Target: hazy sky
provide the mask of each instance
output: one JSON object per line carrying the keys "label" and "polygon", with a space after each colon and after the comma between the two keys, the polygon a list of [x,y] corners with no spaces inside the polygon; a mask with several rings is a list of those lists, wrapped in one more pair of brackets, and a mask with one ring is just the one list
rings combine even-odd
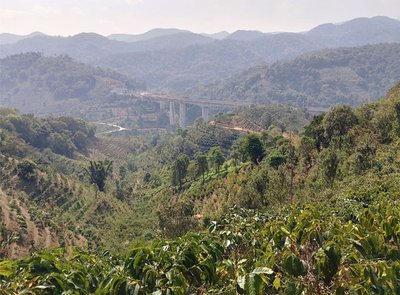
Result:
{"label": "hazy sky", "polygon": [[106,35],[113,33],[142,33],[152,28],[173,27],[191,30],[195,32],[215,32],[225,30],[232,32],[238,29],[257,29],[265,32],[274,31],[302,31],[307,30],[319,24],[329,22],[339,22],[362,16],[384,15],[400,19],[400,0],[0,0],[0,32],[6,32],[22,34],[38,31],[54,35],[69,35],[81,32],[95,32]]}

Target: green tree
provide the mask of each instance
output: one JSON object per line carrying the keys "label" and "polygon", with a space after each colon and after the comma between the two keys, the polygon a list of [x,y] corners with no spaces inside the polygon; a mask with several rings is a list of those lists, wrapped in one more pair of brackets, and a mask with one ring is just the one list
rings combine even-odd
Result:
{"label": "green tree", "polygon": [[290,204],[293,204],[294,188],[294,182],[296,173],[296,169],[298,162],[298,156],[295,148],[290,142],[289,145],[285,167],[289,175],[289,194]]}
{"label": "green tree", "polygon": [[262,159],[264,155],[265,151],[264,147],[259,137],[260,136],[258,136],[254,134],[251,134],[246,137],[245,143],[244,141],[244,148],[246,152],[246,153],[250,159],[254,164],[258,164]]}
{"label": "green tree", "polygon": [[239,160],[243,162],[246,160],[246,155],[247,157],[246,151],[244,146],[245,140],[244,138],[237,139],[230,149],[230,153],[229,151],[230,157],[234,160],[234,164],[237,165]]}
{"label": "green tree", "polygon": [[112,169],[113,161],[107,160],[103,160],[105,161],[90,161],[90,164],[88,168],[85,168],[85,173],[89,176],[90,180],[91,183],[96,184],[99,190],[100,191],[104,192],[105,188],[105,182],[108,176],[112,173]]}
{"label": "green tree", "polygon": [[336,151],[331,148],[325,150],[323,154],[321,154],[323,172],[325,179],[330,186],[332,186],[336,177],[337,173],[337,169],[339,164],[339,158],[336,152]]}
{"label": "green tree", "polygon": [[315,146],[315,142],[312,138],[305,136],[304,135],[301,139],[299,148],[299,152],[305,166],[306,171],[307,170],[311,169],[313,162],[313,153]]}
{"label": "green tree", "polygon": [[376,149],[366,140],[366,141],[362,142],[356,147],[354,164],[355,166],[355,173],[360,174],[371,167],[372,165],[373,156],[375,155]]}
{"label": "green tree", "polygon": [[52,133],[49,138],[50,147],[53,152],[69,157],[72,157],[75,149],[75,146],[67,135],[56,133]]}
{"label": "green tree", "polygon": [[225,162],[225,158],[220,147],[215,147],[211,148],[208,154],[208,157],[209,159],[213,164],[216,170],[216,173],[219,174],[220,169],[221,165]]}
{"label": "green tree", "polygon": [[322,123],[325,115],[323,114],[321,115],[314,116],[314,117],[307,127],[305,127],[304,135],[314,140],[314,145],[318,152],[320,152],[322,148],[322,147],[326,147],[327,141],[326,143],[325,132],[324,127]]}
{"label": "green tree", "polygon": [[19,177],[25,180],[30,180],[34,177],[36,168],[36,164],[31,161],[27,160],[24,160],[18,164],[17,169],[18,173],[17,171]]}
{"label": "green tree", "polygon": [[208,171],[208,164],[207,157],[205,154],[201,153],[197,153],[195,157],[196,159],[197,168],[197,172],[202,175],[202,182],[204,183],[205,178],[204,176]]}
{"label": "green tree", "polygon": [[79,151],[86,152],[87,147],[88,143],[88,136],[84,133],[82,131],[78,130],[74,135],[72,140],[75,145]]}
{"label": "green tree", "polygon": [[322,122],[325,130],[325,136],[330,143],[334,138],[338,138],[338,146],[341,147],[343,141],[343,137],[353,126],[357,124],[357,118],[354,113],[350,106],[342,105],[331,108],[333,109],[330,112],[326,114]]}
{"label": "green tree", "polygon": [[175,186],[179,185],[179,189],[181,190],[182,189],[183,181],[187,174],[187,171],[189,163],[189,159],[187,155],[183,154],[181,154],[175,161],[172,168],[172,174],[171,181],[173,186]]}
{"label": "green tree", "polygon": [[185,201],[171,199],[167,202],[158,208],[157,212],[158,221],[158,225],[161,230],[163,234],[166,238],[170,238],[177,237],[182,235],[188,231],[194,228],[196,223],[193,218],[194,211],[192,202],[183,202]]}
{"label": "green tree", "polygon": [[126,200],[130,198],[133,194],[133,189],[131,185],[129,185],[127,181],[123,180],[116,180],[115,185],[115,190],[114,194],[117,199],[122,200]]}
{"label": "green tree", "polygon": [[376,131],[375,131],[378,136],[378,139],[380,143],[384,143],[385,144],[391,142],[392,140],[391,132],[393,128],[394,119],[388,111],[384,109],[381,109],[376,112],[374,120],[374,124]]}

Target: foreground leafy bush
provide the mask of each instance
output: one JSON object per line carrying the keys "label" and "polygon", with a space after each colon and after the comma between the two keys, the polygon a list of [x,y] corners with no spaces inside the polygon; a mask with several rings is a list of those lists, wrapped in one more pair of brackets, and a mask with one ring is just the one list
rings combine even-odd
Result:
{"label": "foreground leafy bush", "polygon": [[41,294],[58,294],[65,292],[84,294],[287,294],[332,294],[398,294],[400,290],[400,201],[379,200],[359,212],[354,220],[349,221],[337,216],[334,212],[328,214],[317,207],[306,207],[299,209],[291,209],[288,213],[264,214],[243,210],[233,210],[218,222],[213,222],[207,232],[192,234],[173,240],[160,240],[148,245],[137,245],[124,257],[118,257],[108,254],[94,255],[76,250],[69,254],[62,250],[55,250],[36,254],[25,260],[5,260],[0,263],[0,289],[10,293]]}

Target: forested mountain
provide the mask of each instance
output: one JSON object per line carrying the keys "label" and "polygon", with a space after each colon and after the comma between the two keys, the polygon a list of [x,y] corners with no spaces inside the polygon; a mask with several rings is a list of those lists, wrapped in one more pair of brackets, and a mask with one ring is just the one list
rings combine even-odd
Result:
{"label": "forested mountain", "polygon": [[108,36],[106,36],[110,39],[120,41],[130,42],[134,42],[146,40],[163,36],[166,36],[180,33],[189,32],[185,30],[175,29],[174,28],[168,29],[161,28],[159,29],[153,29],[149,31],[142,34],[133,35],[131,34],[112,34]]}
{"label": "forested mountain", "polygon": [[305,33],[307,37],[318,42],[324,43],[326,47],[349,46],[358,46],[368,44],[394,42],[400,42],[400,21],[386,17],[380,16],[370,18],[359,18],[340,24],[323,24]]}
{"label": "forested mountain", "polygon": [[[325,24],[303,33],[263,33],[256,31],[237,31],[221,40],[217,40],[209,36],[174,29],[170,30],[156,30],[137,36],[125,35],[115,38],[126,42],[117,41],[92,33],[84,33],[69,37],[60,37],[38,36],[22,40],[14,44],[0,44],[0,56],[30,51],[42,52],[47,55],[61,54],[96,65],[104,65],[139,79],[143,77],[150,88],[173,90],[184,90],[194,87],[230,77],[234,73],[265,62],[271,62],[279,60],[293,58],[305,53],[326,48],[349,46],[359,46],[369,44],[400,42],[400,21],[384,17],[357,19],[339,24]],[[181,65],[185,66],[183,75]]]}
{"label": "forested mountain", "polygon": [[163,35],[148,39],[142,40],[135,42],[125,42],[113,40],[94,33],[82,33],[72,36],[67,37],[45,36],[38,36],[24,39],[14,44],[0,44],[0,57],[32,51],[44,53],[46,55],[67,55],[78,60],[87,62],[99,58],[118,53],[145,51],[150,51],[160,49],[170,49],[180,48],[196,44],[203,44],[212,42],[214,39],[189,32],[181,32],[168,35]]}
{"label": "forested mountain", "polygon": [[238,71],[251,65],[255,65],[260,63],[264,60],[250,51],[239,42],[232,40],[224,40],[206,45],[196,45],[174,50],[163,50],[148,52],[141,52],[127,53],[108,56],[97,60],[93,63],[105,67],[109,67],[127,75],[134,77],[139,77],[145,81],[149,88],[156,89],[165,89],[184,90],[200,84],[209,83],[231,75]]}
{"label": "forested mountain", "polygon": [[252,41],[259,38],[268,35],[259,31],[240,30],[237,30],[225,38],[229,39],[243,41]]}
{"label": "forested mountain", "polygon": [[329,106],[342,103],[346,104],[357,105],[374,100],[381,96],[396,82],[400,79],[400,44],[378,44],[352,48],[343,48],[323,50],[304,55],[293,60],[278,62],[262,66],[258,66],[250,69],[229,79],[189,91],[188,94],[199,97],[212,99],[216,98],[220,99],[245,100],[258,103],[281,103],[305,107],[316,106]]}
{"label": "forested mountain", "polygon": [[14,55],[0,60],[0,105],[16,108],[24,112],[46,113],[57,112],[73,112],[73,109],[79,108],[80,102],[91,101],[92,105],[96,102],[100,102],[105,100],[109,97],[112,90],[118,88],[124,88],[132,90],[141,89],[145,88],[145,84],[129,78],[114,71],[91,67],[91,66],[73,61],[70,57],[63,56],[53,57],[47,57],[43,56],[39,53],[24,53],[26,54]]}
{"label": "forested mountain", "polygon": [[5,33],[1,33],[0,36],[0,44],[10,44],[15,43],[19,41],[24,39],[33,37],[38,36],[44,36],[46,35],[40,32],[33,32],[27,35],[20,35]]}
{"label": "forested mountain", "polygon": [[[106,58],[97,60],[99,64],[113,68],[125,74],[140,78],[142,74],[150,88],[176,90],[180,91],[229,77],[233,74],[263,62],[271,62],[279,60],[293,58],[302,54],[324,48],[347,46],[355,46],[385,42],[400,42],[400,21],[395,20],[384,17],[358,19],[336,25],[324,25],[305,33],[286,33],[266,34],[255,31],[239,31],[235,32],[223,40],[207,44],[193,46],[176,50],[167,50],[152,52],[142,52],[138,54],[125,53],[113,55]],[[223,49],[223,55],[219,54]],[[380,92],[381,96],[385,92]]]}
{"label": "forested mountain", "polygon": [[[183,33],[191,33],[191,31],[172,28],[156,28],[158,29],[153,29],[149,31],[142,34],[133,35],[131,34],[113,34],[106,36],[110,39],[119,41],[130,42],[134,42],[152,39],[154,38],[173,35]],[[224,31],[216,33],[209,33],[211,34],[203,33],[199,35],[212,38],[220,40],[230,35],[227,31]]]}
{"label": "forested mountain", "polygon": [[[338,294],[398,294],[400,278],[399,225],[400,216],[399,183],[400,87],[399,83],[384,99],[354,109],[343,105],[334,107],[330,112],[314,117],[301,134],[274,135],[267,130],[249,132],[229,130],[199,121],[192,128],[137,141],[127,164],[119,168],[118,174],[108,175],[104,192],[95,183],[90,191],[84,184],[91,178],[78,178],[74,163],[44,161],[42,156],[28,164],[13,154],[14,148],[1,158],[2,190],[9,192],[0,199],[7,204],[0,216],[12,216],[13,223],[20,219],[20,227],[27,219],[22,200],[28,200],[38,212],[50,207],[48,220],[69,220],[71,233],[87,234],[91,251],[66,249],[38,252],[23,260],[3,260],[0,264],[0,287],[8,293],[36,291],[123,294],[175,293],[186,294],[299,294],[303,293]],[[140,208],[142,214],[156,214],[157,229],[148,238],[152,242],[138,242],[137,232],[143,230],[143,223],[134,218],[139,200],[152,206]],[[13,129],[16,115],[6,111],[1,130],[7,144],[19,133]],[[20,239],[2,225],[2,254],[7,256]],[[258,112],[241,110],[235,116],[243,114],[247,120],[253,120],[268,113],[268,109]],[[90,162],[90,169],[107,171],[105,162]],[[46,169],[60,169],[71,168],[59,174]],[[104,240],[112,237],[117,242],[104,244]],[[50,182],[52,191],[45,190],[41,195],[39,188],[48,188]],[[134,188],[128,189],[132,179],[137,179]],[[150,159],[160,164],[152,166]],[[110,251],[102,251],[111,244]]]}

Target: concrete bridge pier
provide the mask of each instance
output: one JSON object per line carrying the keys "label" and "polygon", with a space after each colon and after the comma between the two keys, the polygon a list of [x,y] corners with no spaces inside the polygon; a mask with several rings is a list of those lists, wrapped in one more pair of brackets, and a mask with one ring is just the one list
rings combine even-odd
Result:
{"label": "concrete bridge pier", "polygon": [[171,126],[175,125],[175,105],[173,101],[170,101],[169,104],[169,118],[170,124]]}
{"label": "concrete bridge pier", "polygon": [[180,103],[179,121],[179,125],[181,128],[185,128],[186,126],[186,117],[187,105],[184,103]]}
{"label": "concrete bridge pier", "polygon": [[159,104],[160,108],[160,112],[161,112],[167,108],[167,103],[164,101],[160,101]]}
{"label": "concrete bridge pier", "polygon": [[203,122],[208,122],[209,118],[209,110],[208,106],[201,106],[202,112],[202,119],[205,121]]}

